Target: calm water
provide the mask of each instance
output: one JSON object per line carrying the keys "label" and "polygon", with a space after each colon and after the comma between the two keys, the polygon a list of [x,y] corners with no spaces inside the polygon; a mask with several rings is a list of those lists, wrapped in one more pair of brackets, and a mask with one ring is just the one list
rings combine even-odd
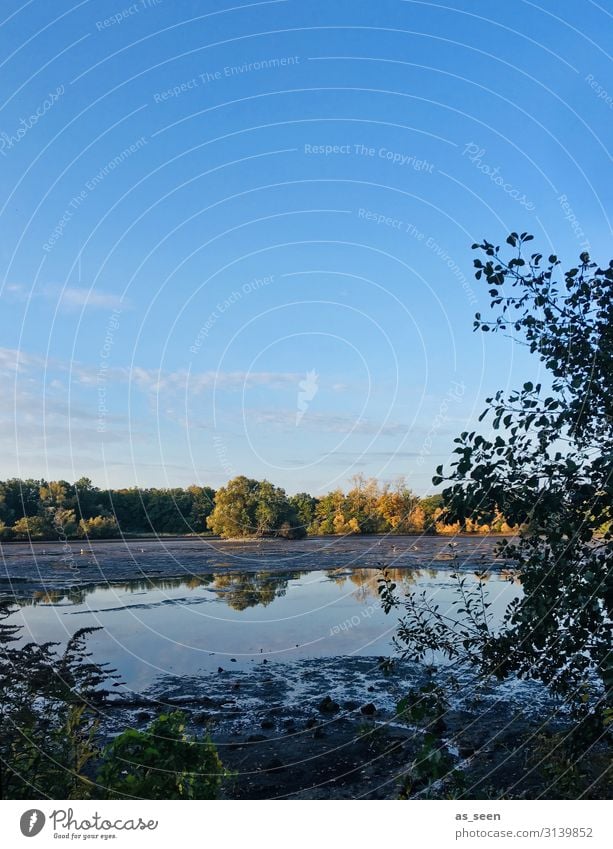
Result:
{"label": "calm water", "polygon": [[[391,639],[401,611],[383,614],[377,592],[377,569],[342,570],[287,574],[259,572],[208,575],[201,578],[167,579],[92,588],[68,593],[40,594],[19,606],[11,616],[12,623],[24,625],[24,638],[39,642],[53,640],[63,643],[79,628],[99,625],[103,628],[88,639],[95,660],[110,662],[131,689],[143,689],[163,674],[192,675],[222,668],[247,670],[264,661],[287,662],[303,658],[347,656],[392,655]],[[452,615],[456,584],[450,570],[399,570],[393,576],[400,594],[424,590],[439,606],[441,612]],[[520,587],[506,576],[492,574],[484,584],[495,625],[509,601],[520,593]],[[477,578],[469,573],[466,580],[476,584]]]}

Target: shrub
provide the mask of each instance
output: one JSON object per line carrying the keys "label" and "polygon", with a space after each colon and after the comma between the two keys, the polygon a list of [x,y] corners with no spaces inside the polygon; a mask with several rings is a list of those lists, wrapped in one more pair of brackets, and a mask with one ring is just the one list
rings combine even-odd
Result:
{"label": "shrub", "polygon": [[13,529],[16,538],[21,540],[34,539],[42,539],[47,535],[48,529],[45,521],[42,517],[36,516],[28,516],[20,519],[14,524]]}
{"label": "shrub", "polygon": [[119,536],[120,530],[115,517],[99,516],[89,519],[80,521],[79,526],[80,535],[91,539],[106,538],[110,538]]}
{"label": "shrub", "polygon": [[0,541],[8,541],[14,538],[14,531],[12,527],[7,526],[4,522],[0,521]]}
{"label": "shrub", "polygon": [[185,716],[181,711],[176,711],[167,715],[162,714],[154,720],[144,732],[133,729],[126,730],[104,749],[98,780],[107,798],[185,799],[213,799],[217,797],[221,783],[226,774],[213,744],[208,737],[192,738],[185,734]]}

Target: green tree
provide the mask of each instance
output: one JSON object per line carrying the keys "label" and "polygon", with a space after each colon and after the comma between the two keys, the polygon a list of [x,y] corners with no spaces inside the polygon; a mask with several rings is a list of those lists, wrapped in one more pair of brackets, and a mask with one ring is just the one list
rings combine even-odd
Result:
{"label": "green tree", "polygon": [[37,516],[40,506],[40,489],[46,483],[41,480],[11,478],[2,483],[5,507],[8,512],[7,521],[16,521],[25,516]]}
{"label": "green tree", "polygon": [[440,493],[420,499],[419,505],[424,512],[424,531],[431,534],[436,533],[436,520],[443,507],[443,498]]}
{"label": "green tree", "polygon": [[316,498],[305,492],[301,492],[289,497],[289,501],[296,513],[299,525],[307,532],[312,524],[315,517],[315,510],[318,502]]}
{"label": "green tree", "polygon": [[63,653],[59,655],[53,643],[19,643],[21,628],[6,621],[11,612],[9,602],[0,603],[0,799],[40,798],[44,796],[59,799],[84,798],[91,794],[92,782],[85,773],[87,764],[98,755],[94,739],[97,729],[97,712],[109,693],[108,686],[118,676],[106,665],[92,662],[86,646],[87,636],[97,629],[88,628],[79,630],[69,640]]}
{"label": "green tree", "polygon": [[[263,481],[258,484],[256,491],[256,508],[255,512],[256,524],[256,536],[273,536],[287,520],[291,507],[284,490],[275,486],[268,481]],[[298,524],[297,517],[294,524]]]}
{"label": "green tree", "polygon": [[104,493],[104,503],[109,512],[116,518],[117,522],[123,533],[134,533],[152,531],[147,521],[146,513],[141,491],[136,488],[127,488],[129,489],[109,490]]}
{"label": "green tree", "polygon": [[470,621],[459,630],[450,630],[439,615],[421,616],[414,606],[400,637],[406,647],[430,643],[497,676],[512,674],[541,679],[554,691],[572,700],[587,724],[611,721],[613,590],[613,541],[610,525],[613,484],[613,262],[602,270],[584,252],[578,266],[565,272],[562,283],[555,282],[559,261],[553,254],[546,263],[538,252],[525,259],[523,247],[533,237],[514,233],[506,240],[517,252],[508,262],[501,257],[499,248],[486,241],[476,246],[486,257],[475,261],[477,279],[485,279],[496,315],[489,321],[476,314],[475,328],[486,332],[513,331],[541,361],[551,376],[549,391],[531,381],[507,395],[502,389],[489,399],[481,418],[490,417],[494,436],[465,432],[456,439],[455,460],[447,477],[440,466],[433,483],[450,482],[443,495],[449,520],[491,522],[500,514],[519,529],[518,536],[499,545],[501,555],[517,562],[524,594],[507,608],[501,630],[492,632],[487,611],[477,597],[471,600]]}
{"label": "green tree", "polygon": [[13,514],[8,505],[6,499],[6,491],[4,482],[0,482],[0,521],[3,524],[10,524],[13,520]]}
{"label": "green tree", "polygon": [[233,479],[217,491],[214,510],[206,521],[213,532],[226,538],[256,536],[280,536],[291,538],[304,536],[305,530],[301,526],[296,512],[283,489],[276,487],[268,481],[259,481],[240,476]]}
{"label": "green tree", "polygon": [[79,520],[92,518],[94,516],[102,514],[104,509],[102,496],[100,490],[92,484],[92,480],[87,477],[82,477],[75,482],[73,487],[74,495],[71,505],[75,512]]}
{"label": "green tree", "polygon": [[191,485],[187,491],[191,498],[191,508],[189,516],[189,524],[193,531],[197,533],[201,533],[207,530],[207,520],[214,508],[215,498],[215,490],[207,486],[202,487],[195,485]]}
{"label": "green tree", "polygon": [[14,536],[14,531],[12,527],[6,525],[4,521],[0,520],[0,541],[7,541],[11,540]]}
{"label": "green tree", "polygon": [[228,482],[226,486],[219,489],[216,495],[215,507],[206,522],[213,533],[226,537],[239,537],[255,535],[257,526],[256,522],[255,511],[257,504],[257,495],[258,481],[242,476],[238,476]]}
{"label": "green tree", "polygon": [[313,523],[313,532],[320,534],[334,534],[339,532],[339,528],[345,526],[347,520],[345,514],[347,510],[346,497],[342,490],[338,489],[328,493],[319,499],[315,509],[315,515]]}

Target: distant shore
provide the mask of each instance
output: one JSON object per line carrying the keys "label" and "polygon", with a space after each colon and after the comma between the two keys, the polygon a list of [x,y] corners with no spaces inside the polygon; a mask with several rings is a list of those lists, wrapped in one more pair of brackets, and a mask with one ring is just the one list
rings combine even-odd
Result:
{"label": "distant shore", "polygon": [[0,597],[21,597],[84,586],[165,579],[190,579],[218,573],[258,572],[287,573],[357,569],[448,569],[485,572],[513,566],[495,557],[494,546],[504,537],[472,535],[449,537],[412,535],[332,536],[309,537],[302,540],[252,539],[235,541],[209,537],[182,537],[100,540],[87,543],[73,542],[1,543],[0,548]]}

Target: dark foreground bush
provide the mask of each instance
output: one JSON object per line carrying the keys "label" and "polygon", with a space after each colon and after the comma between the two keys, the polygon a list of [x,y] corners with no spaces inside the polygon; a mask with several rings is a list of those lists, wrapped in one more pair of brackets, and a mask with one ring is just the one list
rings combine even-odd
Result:
{"label": "dark foreground bush", "polygon": [[185,734],[185,715],[178,711],[166,715],[161,715],[152,722],[146,731],[127,729],[103,750],[102,765],[98,775],[99,791],[107,798],[184,799],[213,799],[217,797],[223,779],[226,774],[215,747],[209,738],[192,738]]}
{"label": "dark foreground bush", "polygon": [[207,799],[216,797],[226,773],[209,738],[192,738],[185,734],[185,716],[179,712],[158,716],[145,732],[127,729],[105,748],[100,723],[112,686],[116,686],[118,676],[106,665],[93,662],[87,649],[87,638],[95,629],[81,629],[69,641],[63,653],[59,653],[53,643],[19,645],[20,628],[6,623],[12,604],[0,602],[0,799],[68,799],[140,797],[150,799]]}

